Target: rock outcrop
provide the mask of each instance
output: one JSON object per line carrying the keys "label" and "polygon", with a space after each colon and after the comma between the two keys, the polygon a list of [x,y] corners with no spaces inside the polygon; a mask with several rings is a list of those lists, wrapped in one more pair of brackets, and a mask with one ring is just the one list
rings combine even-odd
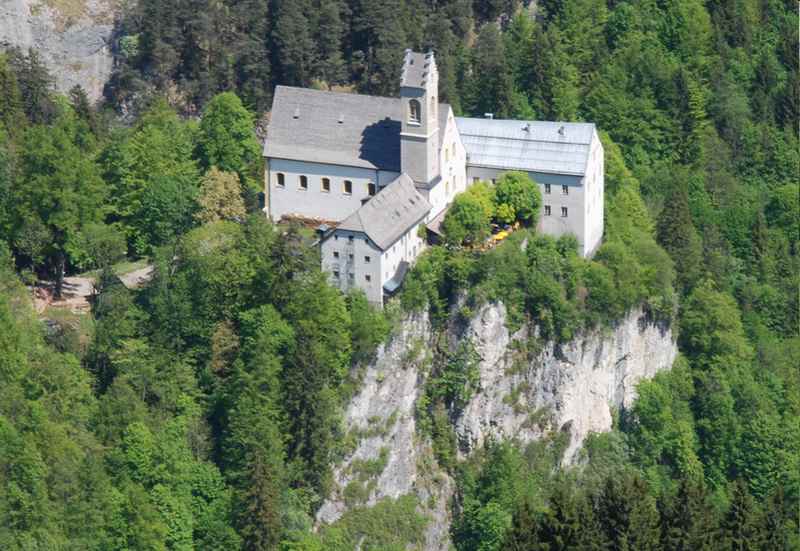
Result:
{"label": "rock outcrop", "polygon": [[638,382],[670,367],[676,358],[677,350],[669,326],[650,320],[642,310],[632,311],[612,329],[596,329],[564,344],[549,342],[538,350],[531,351],[526,326],[511,336],[506,326],[506,309],[501,305],[485,305],[471,320],[461,337],[472,341],[480,358],[480,391],[474,395],[458,420],[456,429],[462,449],[469,450],[482,446],[488,435],[495,439],[516,438],[525,443],[541,436],[543,430],[568,430],[572,438],[563,458],[570,463],[588,433],[611,430],[612,410],[630,406],[635,398],[635,387]]}
{"label": "rock outcrop", "polygon": [[[633,311],[613,328],[592,330],[565,344],[540,343],[533,328],[524,327],[512,334],[506,326],[506,310],[502,304],[488,304],[478,309],[468,322],[447,328],[450,345],[469,338],[479,357],[480,386],[454,423],[462,456],[482,446],[489,436],[495,439],[515,438],[524,445],[553,430],[570,431],[570,442],[563,461],[571,462],[587,434],[611,429],[613,409],[629,406],[635,397],[635,383],[671,366],[678,352],[669,326],[651,320],[643,311]],[[416,430],[415,410],[428,374],[434,337],[427,315],[415,315],[404,320],[400,331],[378,350],[375,361],[366,368],[362,386],[346,410],[345,421],[352,447],[345,459],[334,470],[336,489],[317,512],[318,523],[332,523],[353,505],[371,505],[383,498],[416,493],[421,512],[429,517],[424,549],[445,551],[449,547],[450,501],[455,487],[451,478],[436,465],[430,442]]]}
{"label": "rock outcrop", "polygon": [[90,99],[95,100],[101,97],[104,86],[112,71],[113,61],[110,44],[115,16],[120,9],[116,0],[3,0],[0,4],[0,47],[18,47],[25,51],[32,48],[39,54],[53,76],[57,90],[65,92],[78,83],[85,89]]}

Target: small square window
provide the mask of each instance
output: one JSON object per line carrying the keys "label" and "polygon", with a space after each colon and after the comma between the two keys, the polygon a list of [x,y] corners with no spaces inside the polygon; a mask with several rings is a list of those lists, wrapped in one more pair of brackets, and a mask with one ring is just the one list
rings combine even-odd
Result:
{"label": "small square window", "polygon": [[348,236],[348,241],[349,243],[353,243],[354,241],[354,236],[350,235],[352,236]]}
{"label": "small square window", "polygon": [[365,275],[365,279],[368,283],[369,282],[371,281],[371,275],[367,275],[369,274]]}
{"label": "small square window", "polygon": [[308,190],[308,180],[307,176],[302,175],[300,176],[299,177],[299,188],[302,190]]}
{"label": "small square window", "polygon": [[551,192],[551,185],[549,184],[545,184],[545,192],[546,194],[550,194]]}
{"label": "small square window", "polygon": [[345,194],[352,194],[352,182],[348,180],[345,180],[343,185],[343,189]]}
{"label": "small square window", "polygon": [[277,173],[277,187],[282,188],[286,187],[285,186],[285,177],[283,173]]}
{"label": "small square window", "polygon": [[569,193],[569,189],[567,185],[562,185],[562,195],[568,195]]}
{"label": "small square window", "polygon": [[368,191],[368,195],[370,196],[374,196],[376,193],[376,187],[374,183],[368,183],[367,185]]}
{"label": "small square window", "polygon": [[561,207],[561,216],[563,217],[567,217],[568,215],[568,211],[567,207]]}
{"label": "small square window", "polygon": [[340,256],[338,251],[334,251],[333,253],[333,257],[337,259],[340,257]]}
{"label": "small square window", "polygon": [[333,272],[333,277],[337,279],[339,279],[340,276],[339,271],[335,270]]}
{"label": "small square window", "polygon": [[348,260],[352,262],[354,259],[354,255],[352,254],[348,254]]}
{"label": "small square window", "polygon": [[330,192],[330,179],[328,178],[322,178],[322,186],[321,188],[323,192]]}
{"label": "small square window", "polygon": [[549,205],[545,205],[544,208],[544,212],[545,216],[550,216],[551,214],[551,206]]}
{"label": "small square window", "polygon": [[364,262],[366,263],[370,263],[371,261],[371,260],[370,256],[365,256],[364,258]]}

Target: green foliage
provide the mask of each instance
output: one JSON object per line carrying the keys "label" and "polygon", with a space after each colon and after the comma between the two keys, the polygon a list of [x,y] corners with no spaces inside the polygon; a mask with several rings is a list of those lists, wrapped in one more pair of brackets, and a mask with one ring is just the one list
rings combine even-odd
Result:
{"label": "green foliage", "polygon": [[[530,179],[526,173],[518,172],[506,172],[497,181],[495,189],[497,208],[497,216],[502,222],[511,223],[518,221],[530,225],[534,224],[538,219],[542,201],[540,192],[537,185]],[[501,208],[504,212],[504,216],[501,216]]]}
{"label": "green foliage", "polygon": [[473,194],[461,193],[455,199],[442,224],[442,230],[448,243],[453,245],[472,244],[478,244],[489,235],[490,227],[490,220],[486,215],[480,201]]}
{"label": "green foliage", "polygon": [[[445,225],[450,247],[433,247],[421,257],[405,282],[400,303],[409,312],[427,308],[436,331],[469,315],[485,300],[504,303],[511,329],[534,323],[541,338],[567,342],[587,328],[610,325],[638,306],[664,330],[670,320],[682,353],[674,369],[639,384],[637,401],[620,412],[616,430],[588,438],[576,469],[561,465],[569,433],[549,433],[523,450],[512,443],[492,443],[460,463],[453,420],[478,388],[475,353],[466,342],[441,343],[422,359],[417,349],[408,354],[428,375],[417,405],[417,425],[457,484],[452,535],[457,549],[717,549],[797,549],[797,505],[800,498],[798,243],[799,239],[797,11],[779,2],[673,0],[657,2],[539,1],[534,19],[526,2],[304,0],[297,2],[143,0],[119,22],[121,53],[105,97],[131,126],[113,124],[78,88],[59,98],[38,54],[11,49],[0,56],[0,483],[0,546],[4,549],[401,549],[424,546],[421,506],[410,496],[348,511],[337,523],[312,533],[314,511],[330,488],[330,465],[345,445],[341,409],[358,383],[358,371],[389,332],[389,317],[368,307],[362,295],[343,297],[327,285],[316,256],[295,228],[277,230],[260,216],[247,217],[240,199],[252,209],[261,174],[253,114],[267,110],[276,84],[341,85],[384,96],[396,94],[403,48],[434,49],[440,76],[440,99],[466,115],[595,122],[605,149],[605,234],[592,260],[578,257],[575,236],[553,239],[518,230],[491,251],[478,253],[492,222],[536,224],[538,202],[527,182],[512,174],[469,187]],[[78,322],[95,328],[80,339],[46,333],[11,266],[21,269],[29,283],[99,267],[91,318]],[[154,257],[155,279],[141,291],[128,291],[108,268],[125,250]],[[367,496],[386,456],[358,465],[360,478],[347,494],[357,503]],[[214,200],[201,186],[201,175],[214,165],[239,177]],[[196,229],[198,206],[215,213]],[[529,417],[547,431],[545,409]],[[533,339],[516,353],[532,355],[539,345]]]}
{"label": "green foliage", "polygon": [[214,166],[225,172],[234,172],[243,177],[251,166],[258,163],[260,156],[260,147],[255,137],[253,117],[245,108],[239,98],[233,92],[220,93],[210,100],[204,109],[200,124],[198,137],[199,159],[205,171]]}
{"label": "green foliage", "polygon": [[347,512],[334,524],[324,527],[314,543],[310,542],[301,547],[282,547],[287,551],[293,549],[323,549],[335,551],[348,551],[360,545],[363,549],[378,549],[395,550],[406,549],[408,544],[419,550],[424,543],[424,529],[427,521],[416,509],[418,504],[415,496],[407,495],[393,500],[388,498],[380,501],[371,508],[356,508]]}

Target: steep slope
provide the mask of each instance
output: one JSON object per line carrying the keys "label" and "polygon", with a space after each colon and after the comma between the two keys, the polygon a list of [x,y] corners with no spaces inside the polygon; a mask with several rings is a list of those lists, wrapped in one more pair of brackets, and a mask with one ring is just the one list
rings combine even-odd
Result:
{"label": "steep slope", "polygon": [[[611,429],[613,409],[629,405],[635,398],[635,383],[671,366],[678,352],[670,328],[652,320],[641,311],[632,311],[612,329],[591,331],[563,345],[546,343],[536,346],[535,332],[525,326],[512,335],[506,327],[506,312],[503,304],[487,304],[477,310],[468,322],[446,328],[450,347],[469,338],[479,358],[480,386],[454,423],[462,456],[483,445],[487,438],[516,438],[524,445],[554,430],[568,431],[571,437],[563,460],[572,461],[586,435],[593,431],[605,431]],[[408,317],[391,341],[379,349],[376,360],[367,367],[362,388],[349,404],[345,419],[352,451],[335,469],[336,489],[319,510],[317,520],[321,523],[333,523],[348,509],[411,493],[416,494],[420,511],[429,517],[424,549],[447,549],[449,544],[449,503],[455,486],[449,476],[436,465],[430,440],[419,432],[415,416],[419,399],[423,394],[435,337],[426,315]]]}
{"label": "steep slope", "polygon": [[31,47],[38,53],[54,77],[57,89],[65,93],[76,84],[80,84],[92,100],[99,98],[112,69],[112,57],[110,43],[115,15],[119,8],[117,0],[4,0],[0,5],[0,47],[18,47],[26,51]]}

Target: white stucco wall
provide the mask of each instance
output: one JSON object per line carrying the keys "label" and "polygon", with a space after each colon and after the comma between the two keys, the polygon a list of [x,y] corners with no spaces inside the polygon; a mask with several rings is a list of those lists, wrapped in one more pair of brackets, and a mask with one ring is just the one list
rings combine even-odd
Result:
{"label": "white stucco wall", "polygon": [[400,238],[385,251],[383,253],[381,259],[381,286],[394,276],[401,261],[405,261],[412,265],[426,245],[425,240],[419,237],[419,225],[425,226],[423,222],[414,225]]}
{"label": "white stucco wall", "polygon": [[[368,301],[378,306],[383,305],[383,285],[394,276],[401,260],[412,264],[425,247],[425,241],[418,236],[420,223],[411,228],[385,251],[381,251],[364,233],[344,230],[335,230],[320,244],[322,268],[328,275],[330,283],[345,293],[355,288],[360,288],[365,292]],[[340,277],[334,276],[337,271]]]}
{"label": "white stucco wall", "polygon": [[[398,173],[357,167],[344,166],[280,159],[267,159],[265,183],[265,210],[273,220],[278,221],[282,217],[287,215],[333,221],[341,221],[351,214],[361,206],[362,200],[368,197],[368,183],[375,183],[378,190],[400,175]],[[322,180],[325,176],[331,180],[331,192],[322,192]],[[299,182],[300,175],[308,177],[308,190],[301,190]],[[344,194],[344,180],[352,181],[352,194]],[[278,187],[278,173],[284,174],[285,187]]]}
{"label": "white stucco wall", "polygon": [[[539,185],[543,203],[537,228],[542,233],[556,237],[567,234],[573,234],[578,240],[581,254],[585,256],[592,251],[591,242],[586,241],[585,221],[586,215],[584,179],[576,176],[532,172],[528,172],[529,176]],[[467,166],[467,178],[470,185],[476,177],[480,180],[492,181],[508,170],[473,166]],[[567,216],[563,217],[561,211],[562,206],[567,208]],[[549,216],[545,214],[548,204],[552,213]],[[568,193],[563,195],[562,186],[568,187]],[[602,210],[600,216],[601,236],[602,234]],[[548,183],[551,191],[547,193]]]}
{"label": "white stucco wall", "polygon": [[584,257],[593,254],[601,244],[604,230],[604,151],[598,135],[595,131],[592,141],[585,179],[585,206],[584,251]]}
{"label": "white stucco wall", "polygon": [[[344,292],[357,288],[364,290],[368,300],[374,304],[381,305],[383,299],[381,260],[382,252],[364,233],[341,230],[335,230],[333,234],[322,242],[321,247],[322,270],[328,273],[330,283]],[[335,277],[334,272],[339,272],[339,278]],[[365,260],[369,256],[369,263]],[[370,281],[366,280],[370,275]],[[337,259],[335,253],[339,255]]]}
{"label": "white stucco wall", "polygon": [[436,186],[437,190],[431,190],[429,201],[433,207],[429,216],[430,220],[437,215],[452,202],[455,195],[466,190],[467,185],[466,172],[466,151],[460,138],[453,113],[450,108],[444,129],[439,130],[444,133],[440,155],[440,169],[441,179]]}

